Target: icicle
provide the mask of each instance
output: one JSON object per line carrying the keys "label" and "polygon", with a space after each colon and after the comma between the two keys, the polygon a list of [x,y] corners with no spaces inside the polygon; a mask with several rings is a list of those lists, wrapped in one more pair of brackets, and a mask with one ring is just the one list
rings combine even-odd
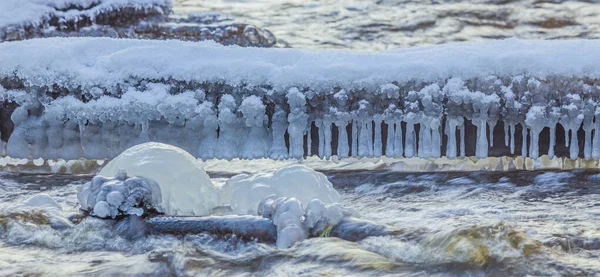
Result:
{"label": "icicle", "polygon": [[530,157],[533,159],[537,159],[539,156],[539,135],[541,131],[542,130],[532,129],[531,128],[530,137]]}
{"label": "icicle", "polygon": [[[306,101],[305,97],[297,88],[293,87],[288,90],[286,97],[290,108],[290,112],[288,115],[289,156],[294,158],[301,159],[304,155],[304,135],[307,129],[309,130],[309,137],[310,135],[310,124],[307,128],[308,119],[309,117],[306,113]],[[309,155],[311,153],[309,145]]]}
{"label": "icicle", "polygon": [[460,127],[460,157],[463,158],[466,156],[465,149],[465,128],[464,121],[463,123]]}
{"label": "icicle", "polygon": [[493,147],[494,145],[494,131],[497,121],[495,120],[491,120],[493,121],[488,121],[489,127],[489,147]]}
{"label": "icicle", "polygon": [[432,136],[431,134],[432,140],[432,144],[433,148],[432,149],[431,156],[435,158],[439,158],[441,155],[441,126],[437,126],[437,127],[432,129]]}
{"label": "icicle", "polygon": [[356,157],[358,153],[358,140],[359,140],[358,136],[359,123],[357,120],[353,120],[352,125],[352,135],[351,156]]}
{"label": "icicle", "polygon": [[394,139],[395,139],[394,124],[393,122],[388,121],[384,123],[388,124],[387,125],[387,130],[386,147],[385,156],[388,157],[392,157],[396,156],[395,150]]}
{"label": "icicle", "polygon": [[583,128],[585,132],[584,149],[584,158],[589,161],[592,157],[592,134],[593,126],[592,117],[588,116],[585,116],[583,124]]}
{"label": "icicle", "polygon": [[381,120],[375,120],[374,123],[375,130],[374,143],[373,148],[374,146],[373,155],[376,157],[381,157],[382,155],[382,147],[383,147],[382,143],[382,139]]}
{"label": "icicle", "polygon": [[594,129],[593,144],[592,148],[593,148],[592,152],[592,156],[594,160],[596,160],[600,159],[600,115],[595,115]]}
{"label": "icicle", "polygon": [[325,158],[328,159],[331,157],[332,153],[332,149],[331,145],[332,141],[332,124],[330,121],[325,120],[324,122],[323,120],[323,130],[324,146],[323,144]]}
{"label": "icicle", "polygon": [[423,148],[425,144],[423,143],[424,135],[425,131],[424,133],[423,123],[419,123],[419,134],[417,138],[418,140],[417,146],[418,146],[417,151],[418,152],[414,155],[421,158],[423,158],[425,153]]}
{"label": "icicle", "polygon": [[324,129],[323,122],[319,120],[317,120],[318,132],[318,146],[319,144],[318,151],[318,156],[319,158],[323,158],[324,157],[325,143],[325,133]]}
{"label": "icicle", "polygon": [[555,154],[554,149],[556,142],[556,133],[555,135],[556,129],[556,124],[555,124],[551,126],[550,127],[550,138],[548,154],[549,159],[553,159]]}
{"label": "icicle", "polygon": [[503,125],[504,132],[504,136],[505,146],[509,147],[509,129],[508,129],[509,127],[507,123],[505,121]]}
{"label": "icicle", "polygon": [[419,141],[419,147],[418,156],[422,158],[427,158],[431,157],[432,144],[431,141],[431,130],[427,124],[422,123],[420,124]]}
{"label": "icicle", "polygon": [[[65,122],[63,133],[63,141],[62,158],[66,160],[75,160],[81,158],[83,155],[83,150],[81,142],[80,133],[77,129],[78,129],[78,124],[72,121]],[[116,154],[112,152],[116,147],[113,146],[115,142],[118,144],[118,136],[117,132],[114,132],[115,125],[114,123],[106,130],[102,130],[105,136],[100,138],[105,141],[112,142],[113,144],[107,146],[105,153],[100,153],[99,158],[110,158],[116,155]],[[117,140],[113,139],[117,136]],[[98,143],[101,144],[102,140]]]}
{"label": "icicle", "polygon": [[516,124],[511,123],[510,126],[510,138],[511,136],[510,143],[510,153],[514,155],[515,151],[515,134]]}
{"label": "icicle", "polygon": [[579,154],[579,147],[577,134],[577,130],[575,129],[570,129],[571,134],[570,149],[570,158],[573,160],[577,159],[577,158]]}
{"label": "icicle", "polygon": [[522,150],[521,148],[522,156],[523,158],[527,157],[527,136],[528,130],[525,124],[521,123],[522,129]]}
{"label": "icicle", "polygon": [[366,124],[367,127],[366,127],[368,134],[368,140],[367,138],[368,146],[368,157],[372,157],[374,156],[374,152],[373,129],[373,122],[369,120]]}
{"label": "icicle", "polygon": [[415,138],[414,124],[411,122],[407,122],[406,133],[406,138],[405,155],[408,159],[412,157],[416,154],[414,153],[416,148],[415,143],[416,143]]}
{"label": "icicle", "polygon": [[285,133],[288,127],[287,117],[286,113],[282,110],[278,110],[272,115],[271,122],[271,146],[269,150],[269,156],[273,159],[277,160],[280,159],[284,159],[288,157],[288,151],[285,142]]}
{"label": "icicle", "polygon": [[361,122],[359,133],[358,152],[358,156],[360,157],[364,157],[369,156],[370,151],[369,150],[369,143],[371,136],[370,130],[368,128],[368,123],[366,122]]}
{"label": "icicle", "polygon": [[458,122],[455,118],[451,118],[449,117],[446,122],[446,128],[445,132],[448,138],[446,148],[446,156],[451,159],[456,158],[457,154],[456,147],[457,142],[456,141],[456,127]]}
{"label": "icicle", "polygon": [[348,144],[348,136],[346,128],[347,124],[347,122],[343,121],[339,121],[335,123],[338,130],[338,142],[337,155],[339,159],[346,157],[348,157],[348,151],[349,153]]}
{"label": "icicle", "polygon": [[307,131],[305,132],[307,136],[307,156],[312,156],[312,120],[309,124]]}
{"label": "icicle", "polygon": [[565,130],[564,134],[565,138],[565,147],[569,147],[569,129],[566,128],[566,125],[563,125],[563,129]]}
{"label": "icicle", "polygon": [[402,157],[404,153],[403,154],[404,151],[402,143],[403,138],[402,131],[401,123],[400,121],[396,123],[396,124],[394,132],[394,143],[395,157]]}
{"label": "icicle", "polygon": [[488,149],[487,130],[487,123],[485,119],[480,119],[478,120],[474,120],[473,122],[475,125],[477,129],[477,136],[476,157],[479,158],[487,158]]}

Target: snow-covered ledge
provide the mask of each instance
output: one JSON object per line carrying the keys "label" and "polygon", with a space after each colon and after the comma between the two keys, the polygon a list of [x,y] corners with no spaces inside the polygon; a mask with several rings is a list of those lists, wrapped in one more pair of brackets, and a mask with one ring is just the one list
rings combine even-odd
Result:
{"label": "snow-covered ledge", "polygon": [[7,141],[6,154],[13,157],[76,158],[100,159],[112,157],[131,145],[147,141],[165,142],[181,147],[200,158],[300,158],[306,155],[378,157],[417,157],[425,158],[475,156],[479,158],[520,155],[536,159],[541,155],[591,159],[600,159],[600,84],[600,40],[536,41],[508,40],[478,43],[460,43],[369,53],[344,51],[226,47],[206,42],[118,40],[103,38],[52,38],[0,44],[0,94],[5,100],[0,116],[2,138]]}

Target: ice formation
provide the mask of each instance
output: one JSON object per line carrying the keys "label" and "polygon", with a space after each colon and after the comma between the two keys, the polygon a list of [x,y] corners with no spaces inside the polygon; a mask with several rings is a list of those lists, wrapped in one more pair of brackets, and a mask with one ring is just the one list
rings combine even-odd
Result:
{"label": "ice formation", "polygon": [[161,188],[154,181],[140,177],[128,177],[126,171],[120,171],[113,177],[95,176],[91,181],[86,183],[77,194],[78,199],[82,210],[90,212],[91,215],[102,218],[113,218],[124,215],[134,215],[141,216],[148,213],[148,211],[161,213],[166,211],[162,208],[161,193]]}
{"label": "ice formation", "polygon": [[272,220],[277,229],[276,247],[281,248],[288,248],[295,243],[303,240],[309,237],[319,236],[328,229],[341,223],[344,218],[349,217],[353,215],[353,211],[340,205],[339,203],[326,204],[317,198],[312,198],[304,208],[302,202],[295,198],[281,197],[271,194],[262,199],[258,207],[258,215]]}
{"label": "ice formation", "polygon": [[542,155],[591,159],[600,159],[600,51],[600,42],[591,40],[545,41],[508,40],[478,43],[462,43],[369,53],[334,51],[225,47],[214,43],[202,42],[119,40],[104,38],[51,38],[0,44],[1,137],[6,143],[6,155],[13,157],[52,158],[63,156],[93,159],[111,158],[128,147],[146,141],[164,142],[178,146],[203,159],[301,158],[312,155],[323,157],[402,157],[438,158],[520,156],[536,159]]}
{"label": "ice formation", "polygon": [[[99,173],[100,176],[116,176],[114,180],[103,177],[95,177],[90,186],[92,201],[80,198],[80,203],[84,209],[92,208],[96,210],[96,205],[105,199],[107,204],[102,204],[104,208],[118,206],[121,198],[127,199],[129,194],[122,192],[125,188],[129,189],[131,196],[139,198],[139,195],[134,195],[135,189],[139,189],[139,193],[145,197],[148,189],[152,195],[152,199],[156,200],[158,196],[153,193],[155,189],[152,183],[156,183],[160,189],[160,205],[155,209],[169,215],[185,216],[198,215],[196,216],[208,215],[213,208],[219,203],[219,195],[209,177],[194,157],[180,148],[161,143],[151,142],[137,145],[128,149],[109,162]],[[109,196],[112,191],[120,191],[123,196],[115,197],[114,206],[109,200]],[[136,177],[141,177],[144,179],[118,177],[124,172],[129,176]],[[129,205],[130,201],[122,202]],[[106,190],[106,195],[100,195]]]}
{"label": "ice formation", "polygon": [[44,0],[2,0],[0,4],[0,41],[11,41],[42,37],[104,37],[154,39],[173,39],[197,41],[204,40],[213,40],[226,45],[232,44],[245,46],[268,47],[273,46],[276,41],[273,35],[269,31],[247,24],[235,21],[229,16],[215,12],[203,13],[196,13],[185,15],[172,13],[172,0],[64,0],[60,1]]}
{"label": "ice formation", "polygon": [[304,203],[308,203],[313,199],[317,198],[326,203],[336,203],[340,201],[340,196],[331,183],[324,174],[315,171],[305,166],[299,165],[293,165],[280,168],[274,171],[268,171],[257,173],[252,175],[242,174],[234,176],[228,180],[222,189],[221,200],[226,206],[230,204],[234,213],[239,214],[257,214],[258,209],[260,209],[259,204],[264,198],[270,195],[274,195],[277,197],[287,197],[294,198]]}

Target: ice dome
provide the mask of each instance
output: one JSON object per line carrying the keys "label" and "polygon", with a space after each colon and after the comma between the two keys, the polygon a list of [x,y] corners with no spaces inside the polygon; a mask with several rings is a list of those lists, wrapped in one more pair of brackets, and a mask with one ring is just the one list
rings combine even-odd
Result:
{"label": "ice dome", "polygon": [[242,174],[234,176],[227,181],[223,188],[222,195],[223,204],[230,204],[234,213],[241,214],[257,214],[258,205],[265,197],[273,194],[278,197],[293,197],[303,203],[308,203],[316,197],[325,203],[335,203],[340,201],[340,196],[326,176],[305,166],[299,165],[294,165],[280,168],[274,171],[261,172],[253,175]]}
{"label": "ice dome", "polygon": [[137,176],[152,180],[159,185],[162,197],[161,206],[167,215],[190,216],[197,216],[208,215],[211,209],[215,207],[219,201],[219,195],[207,173],[202,168],[198,161],[190,154],[182,149],[168,144],[149,142],[134,146],[126,150],[112,160],[100,171],[99,176],[115,176],[120,170],[124,170],[129,176]]}

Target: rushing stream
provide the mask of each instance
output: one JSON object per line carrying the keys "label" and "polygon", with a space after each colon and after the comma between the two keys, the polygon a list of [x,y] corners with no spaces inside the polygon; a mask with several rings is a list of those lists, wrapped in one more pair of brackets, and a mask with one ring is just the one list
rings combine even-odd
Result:
{"label": "rushing stream", "polygon": [[[146,234],[144,225],[133,220],[105,220],[80,214],[77,192],[93,175],[32,174],[0,172],[0,276],[330,276],[600,276],[600,170],[432,172],[407,173],[394,171],[394,167],[348,168],[322,171],[341,195],[341,204],[355,210],[361,218],[392,226],[400,231],[392,236],[370,237],[356,243],[326,236],[303,240],[289,249],[278,249],[275,245],[246,240],[231,235],[199,234],[171,235]],[[539,39],[600,38],[600,5],[594,1],[498,0],[458,1],[451,0],[413,1],[350,1],[336,0],[312,1],[174,0],[174,11],[182,13],[216,11],[230,14],[238,20],[270,30],[277,37],[279,47],[348,49],[367,51],[460,41],[475,41],[506,38]],[[231,177],[253,166],[239,161],[206,168],[214,184],[222,185]],[[59,203],[52,211],[23,209],[21,202],[40,193],[47,194]],[[315,160],[310,163],[320,163],[326,170],[333,162]]]}
{"label": "rushing stream", "polygon": [[[247,242],[235,237],[220,238],[207,234],[190,234],[182,236],[160,235],[143,236],[135,227],[124,228],[122,223],[87,217],[72,228],[52,229],[42,217],[20,215],[13,207],[29,197],[40,192],[46,193],[57,200],[66,215],[78,210],[76,192],[91,176],[31,175],[1,174],[0,182],[0,275],[12,276],[19,275],[154,275],[267,276],[271,275],[332,276],[342,275],[447,276],[600,276],[600,174],[596,171],[575,170],[554,172],[541,171],[449,173],[405,173],[381,171],[324,172],[342,196],[342,204],[355,209],[364,218],[391,225],[402,230],[400,235],[385,237],[372,237],[355,243],[335,238],[315,238],[306,240],[289,249],[277,249],[272,245],[255,242]],[[213,173],[213,182],[220,184],[230,176]]]}

